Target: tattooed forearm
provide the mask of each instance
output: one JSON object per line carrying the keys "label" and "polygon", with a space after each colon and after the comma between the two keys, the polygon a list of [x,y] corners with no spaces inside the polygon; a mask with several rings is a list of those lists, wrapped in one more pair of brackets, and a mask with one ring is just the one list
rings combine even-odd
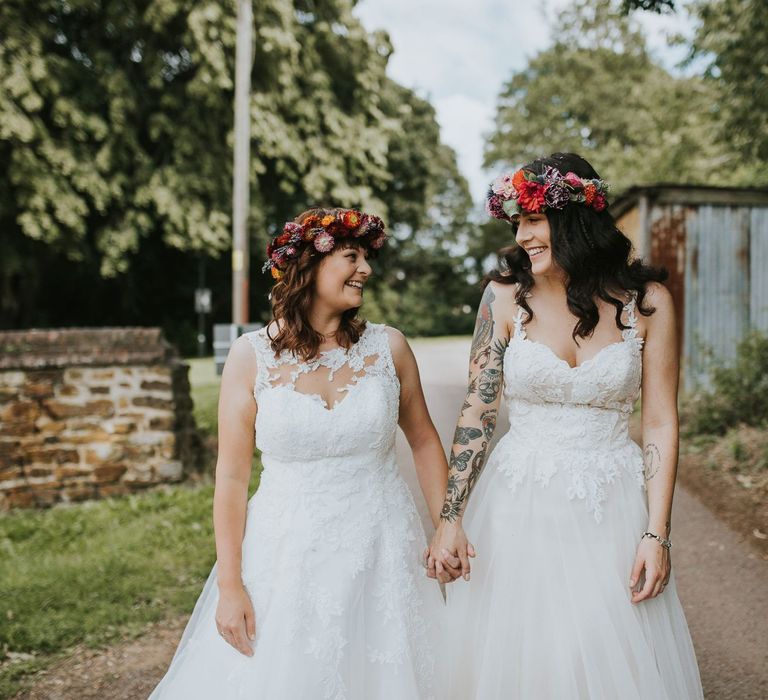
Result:
{"label": "tattooed forearm", "polygon": [[500,340],[502,339],[497,339],[494,343],[492,350],[496,364],[502,367],[504,357],[507,347],[509,343],[508,339]]}
{"label": "tattooed forearm", "polygon": [[485,290],[479,308],[473,340],[470,353],[470,360],[474,363],[486,366],[490,355],[490,344],[493,336],[494,324],[491,304],[495,301],[495,296],[490,285],[488,285]]}
{"label": "tattooed forearm", "polygon": [[487,368],[482,370],[479,379],[478,393],[480,400],[484,403],[489,404],[494,402],[498,396],[501,384],[501,371],[497,369]]}
{"label": "tattooed forearm", "polygon": [[483,442],[480,451],[476,454],[472,460],[471,470],[468,481],[468,490],[471,491],[481,472],[486,458],[487,442]]}
{"label": "tattooed forearm", "polygon": [[452,454],[449,463],[449,467],[461,473],[465,471],[469,465],[470,460],[474,454],[474,450],[465,450],[457,454]]}
{"label": "tattooed forearm", "polygon": [[454,444],[467,445],[473,440],[483,436],[483,431],[472,427],[457,427],[455,433],[453,440]]}
{"label": "tattooed forearm", "polygon": [[653,443],[649,443],[645,448],[643,455],[644,469],[644,476],[646,481],[651,480],[658,472],[661,465],[661,458],[659,448]]}
{"label": "tattooed forearm", "polygon": [[449,473],[446,497],[441,514],[441,519],[453,522],[461,517],[468,498],[483,468],[487,455],[488,448],[496,426],[499,398],[501,393],[503,361],[508,339],[503,336],[494,322],[493,305],[495,297],[490,285],[486,289],[481,302],[470,355],[469,385],[455,434],[449,464]]}
{"label": "tattooed forearm", "polygon": [[477,379],[476,377],[471,378],[468,389],[468,392],[461,409],[461,417],[466,410],[472,406],[470,399],[470,397],[476,393]]}
{"label": "tattooed forearm", "polygon": [[495,430],[498,410],[494,409],[491,409],[484,412],[481,416],[481,424],[483,433],[485,437],[489,442]]}

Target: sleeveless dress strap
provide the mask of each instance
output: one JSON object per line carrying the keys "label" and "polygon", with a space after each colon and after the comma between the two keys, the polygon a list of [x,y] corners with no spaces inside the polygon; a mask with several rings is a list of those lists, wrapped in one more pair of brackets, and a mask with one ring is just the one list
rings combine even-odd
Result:
{"label": "sleeveless dress strap", "polygon": [[245,333],[244,336],[249,342],[256,356],[257,362],[257,372],[253,389],[253,395],[257,399],[261,390],[269,386],[269,368],[274,366],[274,354],[270,346],[269,340],[266,336],[266,327],[258,330]]}
{"label": "sleeveless dress strap", "polygon": [[636,328],[637,324],[636,308],[637,302],[637,292],[633,290],[630,294],[630,298],[624,306],[624,312],[626,316],[626,325],[629,327],[622,331],[622,337],[626,340],[638,339],[642,342],[643,338],[638,338],[638,333]]}
{"label": "sleeveless dress strap", "polygon": [[517,338],[524,339],[527,337],[525,327],[524,325],[526,313],[522,307],[518,307],[517,312],[513,320],[514,326],[514,337]]}
{"label": "sleeveless dress strap", "polygon": [[365,333],[370,340],[362,349],[364,352],[364,356],[377,355],[377,360],[374,366],[374,371],[384,372],[391,378],[397,379],[397,375],[386,325],[382,324],[373,324],[369,322],[367,324]]}

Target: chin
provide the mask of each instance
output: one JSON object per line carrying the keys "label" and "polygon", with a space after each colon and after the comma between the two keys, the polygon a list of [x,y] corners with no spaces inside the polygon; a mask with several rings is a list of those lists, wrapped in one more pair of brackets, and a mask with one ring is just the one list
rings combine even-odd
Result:
{"label": "chin", "polygon": [[531,265],[531,274],[539,276],[548,274],[553,271],[553,267],[550,261],[537,261]]}

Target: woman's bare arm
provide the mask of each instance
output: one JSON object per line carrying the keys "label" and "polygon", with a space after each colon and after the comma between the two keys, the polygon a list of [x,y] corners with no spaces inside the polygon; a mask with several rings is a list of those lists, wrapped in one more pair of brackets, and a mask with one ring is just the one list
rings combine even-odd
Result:
{"label": "woman's bare arm", "polygon": [[440,440],[427,408],[420,380],[418,367],[413,353],[403,334],[393,329],[388,329],[393,358],[401,386],[400,397],[399,422],[412,451],[417,475],[434,526],[437,527],[446,487],[448,466]]}
{"label": "woman's bare arm", "polygon": [[463,532],[461,521],[469,496],[486,460],[488,448],[496,425],[503,381],[503,358],[509,339],[509,325],[506,320],[513,306],[512,297],[513,289],[492,282],[486,288],[480,304],[470,353],[468,387],[466,396],[457,424],[450,457],[447,489],[441,512],[441,523],[430,550],[430,559],[436,560],[437,574],[445,566],[460,561],[463,575],[468,580],[470,571],[468,556],[473,554]]}
{"label": "woman's bare arm", "polygon": [[254,447],[254,428],[256,406],[252,392],[256,375],[256,356],[247,338],[241,337],[232,346],[222,374],[218,411],[218,455],[216,467],[213,514],[217,555],[217,583],[221,595],[216,617],[217,627],[226,641],[249,657],[253,653],[245,637],[253,639],[255,635],[255,622],[252,606],[241,579],[242,544],[245,527],[248,490]]}
{"label": "woman's bare arm", "polygon": [[[649,511],[647,531],[668,540],[671,530],[671,509],[677,469],[679,434],[677,397],[679,366],[674,307],[670,293],[661,284],[650,284],[646,300],[656,311],[645,322],[647,328],[643,354],[642,405],[642,426],[644,465]],[[669,552],[657,540],[646,538],[641,541],[630,579],[630,587],[633,591],[632,600],[636,602],[655,596],[661,591],[669,576],[670,568]],[[642,572],[646,579],[641,590],[635,590]]]}

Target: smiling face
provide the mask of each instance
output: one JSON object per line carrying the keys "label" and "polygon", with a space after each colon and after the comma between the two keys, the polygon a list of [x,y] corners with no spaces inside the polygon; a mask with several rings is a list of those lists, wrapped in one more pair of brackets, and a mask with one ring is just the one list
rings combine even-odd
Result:
{"label": "smiling face", "polygon": [[546,215],[542,213],[522,213],[519,218],[519,223],[516,235],[516,241],[528,254],[531,264],[531,275],[544,275],[556,273],[559,269],[556,264],[552,255],[551,244],[551,231],[549,222]]}
{"label": "smiling face", "polygon": [[315,282],[315,291],[317,300],[334,311],[342,312],[361,306],[363,299],[363,289],[372,271],[367,259],[369,254],[363,247],[340,247],[324,256],[318,266]]}

